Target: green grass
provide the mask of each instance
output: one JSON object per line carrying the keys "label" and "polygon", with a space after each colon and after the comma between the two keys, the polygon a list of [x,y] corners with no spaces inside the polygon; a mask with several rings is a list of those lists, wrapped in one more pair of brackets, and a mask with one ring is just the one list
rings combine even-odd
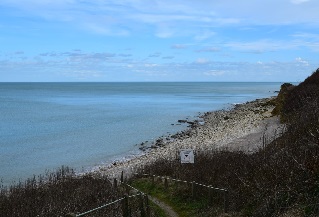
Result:
{"label": "green grass", "polygon": [[157,205],[151,201],[149,201],[151,207],[156,217],[168,217],[163,209],[162,209]]}
{"label": "green grass", "polygon": [[[189,189],[187,188],[186,184],[181,184],[177,185],[173,183],[170,183],[168,189],[165,189],[163,183],[157,182],[154,184],[152,184],[151,180],[146,178],[142,178],[140,179],[136,179],[132,181],[132,185],[138,189],[160,200],[173,208],[174,211],[181,217],[192,217],[199,216],[204,217],[203,212],[204,211],[210,210],[209,215],[210,217],[214,212],[217,216],[217,210],[213,211],[212,207],[208,207],[208,198],[200,198],[192,199],[190,193]],[[219,208],[219,213],[221,211]]]}

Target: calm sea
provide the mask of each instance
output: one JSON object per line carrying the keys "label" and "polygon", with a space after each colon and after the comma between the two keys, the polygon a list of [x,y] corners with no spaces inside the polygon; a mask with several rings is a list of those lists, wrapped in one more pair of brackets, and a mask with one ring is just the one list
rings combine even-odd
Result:
{"label": "calm sea", "polygon": [[63,165],[68,165],[79,170],[101,164],[109,163],[116,159],[139,153],[138,146],[134,145],[145,141],[152,141],[158,137],[183,130],[187,125],[176,125],[178,119],[196,119],[200,112],[222,109],[232,104],[275,95],[274,91],[279,90],[281,83],[0,83],[0,176],[5,184],[30,177],[34,174],[44,173],[46,169],[52,170]]}

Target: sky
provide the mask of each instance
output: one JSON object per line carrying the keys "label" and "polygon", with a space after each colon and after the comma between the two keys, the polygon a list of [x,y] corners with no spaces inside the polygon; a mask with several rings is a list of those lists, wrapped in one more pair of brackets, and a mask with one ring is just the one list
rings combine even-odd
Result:
{"label": "sky", "polygon": [[273,82],[301,82],[319,67],[319,0],[167,0],[0,0],[0,82],[99,82],[198,81]]}

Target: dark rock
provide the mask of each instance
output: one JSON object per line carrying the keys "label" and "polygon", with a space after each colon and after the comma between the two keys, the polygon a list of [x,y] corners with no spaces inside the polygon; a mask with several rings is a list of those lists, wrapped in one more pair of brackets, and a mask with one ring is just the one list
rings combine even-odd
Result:
{"label": "dark rock", "polygon": [[187,120],[178,120],[179,123],[187,123]]}

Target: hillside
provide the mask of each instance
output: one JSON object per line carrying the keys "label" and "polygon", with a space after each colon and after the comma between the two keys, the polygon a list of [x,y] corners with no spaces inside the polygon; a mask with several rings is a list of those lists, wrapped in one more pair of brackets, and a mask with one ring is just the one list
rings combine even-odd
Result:
{"label": "hillside", "polygon": [[[143,169],[157,175],[175,177],[183,180],[194,181],[221,188],[229,189],[230,201],[230,216],[319,216],[319,210],[319,106],[319,69],[296,87],[289,84],[284,84],[276,100],[268,103],[276,104],[275,112],[279,113],[287,128],[281,131],[281,136],[270,143],[266,144],[257,151],[251,154],[240,151],[217,150],[212,152],[198,152],[196,157],[197,161],[193,166],[187,167],[176,161],[159,160]],[[211,208],[201,207],[201,211],[194,211],[190,216],[216,216]],[[185,189],[174,188],[167,198],[186,198]],[[199,194],[205,195],[204,189],[198,189]],[[262,139],[266,141],[267,137]]]}

